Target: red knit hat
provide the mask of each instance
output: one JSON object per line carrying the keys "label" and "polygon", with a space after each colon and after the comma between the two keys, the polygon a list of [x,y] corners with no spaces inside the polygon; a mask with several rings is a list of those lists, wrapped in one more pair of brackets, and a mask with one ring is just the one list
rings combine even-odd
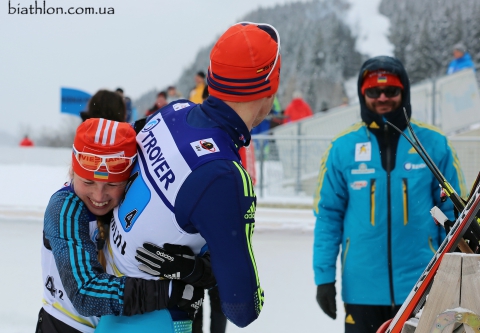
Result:
{"label": "red knit hat", "polygon": [[209,94],[222,100],[236,102],[246,102],[255,100],[275,94],[279,86],[281,61],[280,52],[280,36],[274,27],[268,24],[245,22],[240,22],[229,28],[217,41],[210,54],[210,64],[207,78]]}
{"label": "red knit hat", "polygon": [[394,86],[399,87],[402,89],[404,88],[398,76],[394,74],[381,70],[375,71],[367,73],[362,84],[361,92],[363,96],[365,94],[365,90],[369,88],[381,86]]}
{"label": "red knit hat", "polygon": [[80,177],[91,180],[110,182],[119,182],[127,180],[129,177],[137,151],[136,142],[136,135],[135,131],[130,124],[108,120],[101,118],[89,118],[77,128],[73,146],[72,160],[73,170]]}

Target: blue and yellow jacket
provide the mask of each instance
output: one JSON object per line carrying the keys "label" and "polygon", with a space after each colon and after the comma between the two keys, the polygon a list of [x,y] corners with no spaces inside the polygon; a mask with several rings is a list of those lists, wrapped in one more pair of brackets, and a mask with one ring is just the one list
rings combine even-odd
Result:
{"label": "blue and yellow jacket", "polygon": [[[382,118],[368,110],[361,97],[363,122],[353,125],[334,139],[322,159],[314,207],[316,219],[313,263],[316,285],[335,281],[337,258],[341,244],[341,268],[342,294],[344,302],[352,304],[375,305],[402,304],[445,236],[444,230],[433,222],[429,211],[435,205],[444,211],[449,218],[453,220],[453,205],[449,200],[441,203],[439,184],[424,162],[404,137],[395,134]],[[445,136],[432,126],[412,120],[413,129],[428,153],[447,179],[462,197],[466,195],[463,177],[455,151]],[[392,111],[389,119],[404,130],[406,126],[403,111]],[[409,90],[408,82],[404,82],[403,106],[410,115]],[[395,68],[389,61],[394,58],[382,57],[381,67],[390,65],[389,71],[394,72]],[[407,81],[403,66],[393,63],[399,71],[399,76]]]}

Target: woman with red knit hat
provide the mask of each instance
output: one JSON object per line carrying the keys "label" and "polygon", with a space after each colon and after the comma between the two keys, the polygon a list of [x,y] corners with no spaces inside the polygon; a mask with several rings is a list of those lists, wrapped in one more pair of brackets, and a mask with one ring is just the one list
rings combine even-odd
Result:
{"label": "woman with red knit hat", "polygon": [[[40,311],[36,332],[84,332],[93,333],[101,315],[116,315],[131,316],[178,305],[182,309],[193,315],[191,304],[203,298],[203,289],[195,288],[180,281],[160,280],[146,280],[124,276],[118,277],[106,273],[96,256],[103,248],[106,230],[103,223],[110,223],[111,211],[123,198],[137,153],[135,131],[130,124],[112,121],[101,118],[92,118],[87,120],[78,127],[74,141],[72,155],[71,181],[52,196],[45,212],[42,254],[42,275],[44,287],[43,307]],[[188,299],[184,299],[186,290],[192,292]]]}

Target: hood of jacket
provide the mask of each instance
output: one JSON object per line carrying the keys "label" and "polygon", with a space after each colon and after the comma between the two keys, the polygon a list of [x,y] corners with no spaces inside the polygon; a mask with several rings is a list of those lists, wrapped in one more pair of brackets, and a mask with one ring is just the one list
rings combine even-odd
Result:
{"label": "hood of jacket", "polygon": [[[405,107],[409,120],[411,117],[410,90],[410,84],[408,76],[405,69],[400,61],[395,58],[387,56],[378,56],[368,60],[363,64],[359,73],[357,87],[357,91],[361,108],[361,118],[366,123],[369,128],[376,128],[376,125],[371,126],[374,122],[380,127],[385,123],[385,119],[389,121],[404,131],[407,125],[403,109]],[[404,89],[402,91],[402,102],[399,108],[383,115],[379,115],[368,109],[365,103],[365,99],[361,92],[361,88],[364,78],[369,73],[378,70],[384,70],[398,76],[403,85]]]}

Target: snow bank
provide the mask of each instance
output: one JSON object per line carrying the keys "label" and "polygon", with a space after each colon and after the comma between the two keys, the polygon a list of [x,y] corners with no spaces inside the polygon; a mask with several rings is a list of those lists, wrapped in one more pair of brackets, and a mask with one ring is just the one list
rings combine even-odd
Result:
{"label": "snow bank", "polygon": [[[44,211],[52,194],[60,188],[68,178],[71,154],[71,150],[62,148],[40,148],[0,147],[0,217],[11,219],[28,219],[42,221]],[[257,230],[288,230],[309,231],[313,230],[315,220],[311,209],[313,198],[291,197],[270,197],[259,199],[256,217],[257,223]]]}

